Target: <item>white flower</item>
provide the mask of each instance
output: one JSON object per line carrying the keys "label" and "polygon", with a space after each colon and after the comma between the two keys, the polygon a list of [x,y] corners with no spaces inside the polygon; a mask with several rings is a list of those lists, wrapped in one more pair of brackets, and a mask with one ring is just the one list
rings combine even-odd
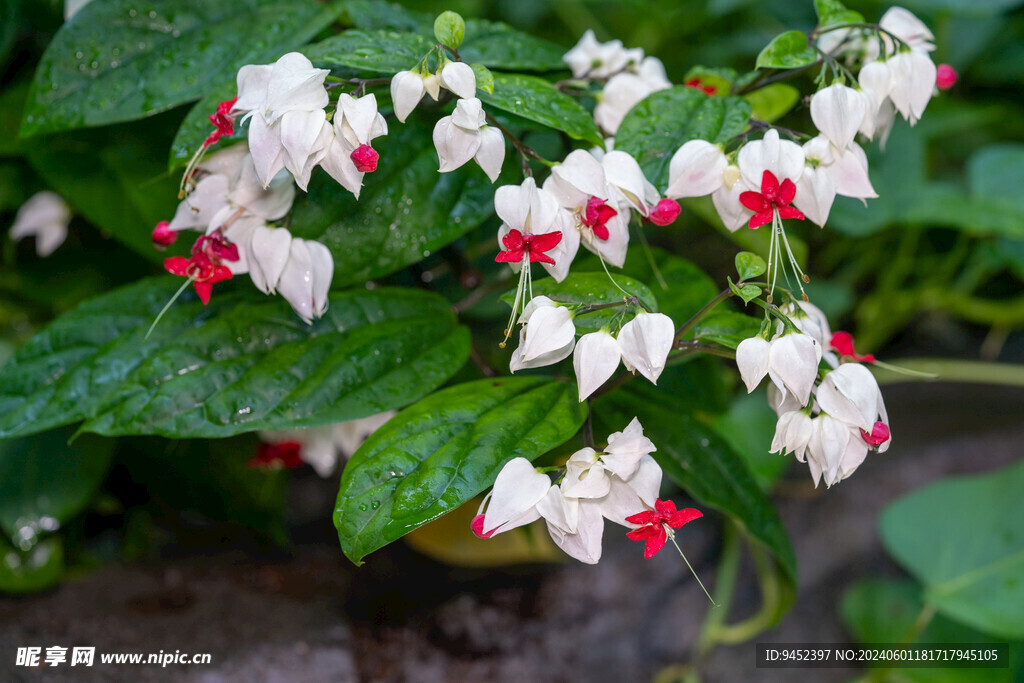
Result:
{"label": "white flower", "polygon": [[585,400],[615,373],[621,358],[621,351],[617,341],[606,329],[583,335],[576,344],[573,354],[573,364],[577,380],[580,403]]}
{"label": "white flower", "polygon": [[638,163],[631,155],[618,150],[611,150],[604,155],[601,161],[607,182],[612,191],[619,207],[636,209],[646,219],[654,206],[658,203],[660,196],[653,184],[648,181]]}
{"label": "white flower", "polygon": [[9,233],[11,239],[18,240],[31,235],[35,236],[36,254],[41,257],[49,256],[65,241],[71,216],[70,208],[59,195],[50,191],[42,191],[29,198],[19,209]]}
{"label": "white flower", "polygon": [[259,437],[264,443],[277,444],[291,442],[300,444],[299,457],[312,466],[321,477],[328,477],[335,471],[340,457],[349,458],[366,439],[397,413],[393,411],[388,411],[367,417],[318,427],[273,431],[259,431]]}
{"label": "white flower", "polygon": [[604,43],[598,43],[592,30],[587,30],[576,45],[563,56],[563,60],[568,64],[575,78],[587,77],[596,79],[605,78],[617,73],[630,66],[639,64],[643,58],[643,50],[638,48],[626,50],[618,39]]}
{"label": "white flower", "polygon": [[[856,363],[844,363],[828,373],[817,390],[817,401],[822,411],[847,424],[871,433],[877,421],[888,422],[887,412],[877,382],[871,372],[863,365]],[[881,450],[889,448],[887,440]]]}
{"label": "white flower", "polygon": [[325,108],[329,102],[329,96],[323,84],[329,70],[314,68],[309,60],[301,53],[293,52],[285,55],[272,65],[248,65],[241,68],[237,75],[238,98],[231,112],[244,114],[242,121],[249,119],[249,144],[258,178],[266,187],[281,168],[286,168],[300,180],[300,187],[305,188],[301,180],[305,169],[317,163],[323,154],[321,131],[326,118]]}
{"label": "white flower", "polygon": [[842,84],[834,84],[816,92],[811,98],[810,109],[812,120],[816,126],[836,148],[843,150],[852,143],[867,111],[867,103],[856,91]]}
{"label": "white flower", "polygon": [[479,99],[475,98],[459,99],[452,115],[444,117],[437,122],[433,131],[433,139],[440,162],[439,172],[448,172],[459,168],[471,159],[475,160],[493,182],[498,178],[504,158],[505,152],[504,137],[498,129],[486,125],[486,118]]}
{"label": "white flower", "polygon": [[669,317],[660,313],[649,313],[641,312],[632,320],[624,325],[618,334],[617,339],[622,355],[622,359],[627,369],[633,372],[638,371],[655,385],[665,366],[668,354],[671,350],[675,334],[675,325]]}
{"label": "white flower", "polygon": [[743,340],[736,348],[736,359],[740,374],[750,394],[767,374],[781,392],[784,400],[788,392],[792,392],[801,405],[806,405],[816,377],[821,356],[821,346],[811,336],[801,333],[791,333],[778,336],[770,342],[758,336]]}
{"label": "white flower", "polygon": [[334,270],[333,258],[328,248],[316,241],[293,238],[290,244],[288,258],[277,284],[277,291],[290,303],[297,314],[308,323],[324,314],[328,306],[328,293]]}
{"label": "white flower", "polygon": [[387,134],[387,122],[378,111],[375,97],[373,93],[357,99],[342,93],[339,98],[337,111],[331,124],[324,123],[322,134],[326,140],[323,157],[318,161],[328,174],[358,198],[365,173],[376,171],[378,155],[369,143],[375,138]]}
{"label": "white flower", "polygon": [[781,184],[786,178],[797,184],[805,168],[804,153],[800,145],[788,140],[781,140],[777,130],[769,129],[762,139],[747,143],[739,151],[737,162],[742,178],[750,188],[761,188],[764,171],[770,171]]}
{"label": "white flower", "polygon": [[[933,44],[934,36],[925,24],[912,13],[902,7],[891,7],[882,17],[879,22],[879,26],[886,31],[896,36],[906,43],[913,50],[925,52],[930,52],[935,49]],[[891,48],[891,39],[883,34],[883,41],[888,41],[889,50]]]}
{"label": "white flower", "polygon": [[[541,235],[556,232],[561,234],[561,238],[555,246],[545,253],[554,263],[542,261],[542,265],[559,283],[566,277],[573,259],[578,251],[580,240],[579,232],[572,226],[569,215],[560,209],[558,201],[551,193],[537,187],[532,176],[519,185],[503,185],[496,190],[494,202],[495,212],[503,222],[498,231],[499,247],[505,247],[504,239],[513,229],[525,235]],[[508,262],[515,272],[519,272],[523,261],[517,260]]]}
{"label": "white flower", "polygon": [[540,518],[540,514],[536,508],[537,504],[547,496],[551,483],[548,476],[538,472],[526,458],[518,457],[507,462],[496,478],[491,492],[483,501],[478,512],[478,517],[483,516],[480,535],[487,537],[530,523]]}
{"label": "white flower", "polygon": [[602,460],[606,469],[617,475],[624,480],[629,480],[636,472],[643,458],[653,452],[657,451],[652,441],[643,434],[643,427],[635,416],[623,431],[614,433],[608,436],[606,448]]}
{"label": "white flower", "polygon": [[575,340],[575,327],[572,321],[572,313],[568,308],[557,304],[547,297],[540,296],[532,298],[524,309],[521,320],[520,344],[511,356],[510,367],[511,372],[521,369],[546,366],[564,359],[572,352]]}
{"label": "white flower", "polygon": [[826,222],[836,195],[865,199],[878,197],[869,178],[867,157],[860,146],[853,141],[844,149],[837,148],[822,134],[803,145],[807,165],[798,183],[794,205],[802,211],[809,220],[822,227]]}
{"label": "white flower", "polygon": [[399,121],[403,123],[418,104],[425,91],[422,75],[409,71],[400,71],[391,79],[390,90],[395,114]]}
{"label": "white flower", "polygon": [[608,81],[599,97],[594,112],[595,122],[610,135],[614,135],[625,117],[634,106],[654,92],[670,88],[671,84],[667,79],[663,64],[657,58],[649,57],[643,60],[639,73],[620,73],[614,76]]}
{"label": "white flower", "polygon": [[463,62],[448,62],[439,73],[440,84],[461,98],[466,99],[475,98],[476,90],[476,77],[471,67]]}
{"label": "white flower", "polygon": [[731,164],[719,146],[703,140],[692,140],[681,146],[672,157],[670,164],[669,185],[665,193],[668,198],[696,197],[711,194],[713,203],[725,227],[734,232],[747,223],[751,214],[739,201],[740,194],[746,191],[758,190],[761,186],[752,187],[743,182],[739,167]]}
{"label": "white flower", "polygon": [[814,431],[814,425],[810,416],[801,410],[794,410],[783,413],[779,418],[771,446],[770,452],[793,453],[800,462],[805,462],[805,453]]}

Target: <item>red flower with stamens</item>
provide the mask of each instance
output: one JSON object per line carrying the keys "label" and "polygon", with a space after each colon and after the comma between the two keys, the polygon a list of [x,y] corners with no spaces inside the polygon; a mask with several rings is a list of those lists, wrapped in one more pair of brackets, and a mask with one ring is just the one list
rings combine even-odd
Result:
{"label": "red flower with stamens", "polygon": [[370,145],[362,144],[351,153],[350,157],[356,167],[357,171],[365,173],[376,171],[378,166],[379,154]]}
{"label": "red flower with stamens", "polygon": [[210,134],[202,146],[207,147],[216,143],[223,135],[231,136],[234,132],[234,117],[230,115],[230,111],[237,100],[237,94],[234,98],[219,103],[217,107],[216,112],[208,117],[212,124],[215,126],[216,130]]}
{"label": "red flower with stamens", "polygon": [[794,207],[789,206],[795,197],[796,185],[787,177],[780,185],[775,175],[769,171],[765,170],[762,177],[761,193],[750,191],[742,192],[739,199],[746,208],[755,212],[749,222],[749,228],[754,229],[772,221],[775,213],[782,219],[805,219],[804,214]]}
{"label": "red flower with stamens", "polygon": [[301,457],[302,444],[298,442],[289,441],[275,444],[259,443],[258,454],[246,462],[249,468],[273,468],[294,469],[302,466],[304,462]]}
{"label": "red flower with stamens", "polygon": [[849,332],[841,331],[836,331],[832,336],[830,342],[830,346],[842,357],[851,359],[858,362],[874,363],[876,360],[873,354],[859,354],[855,352],[853,336]]}
{"label": "red flower with stamens", "polygon": [[561,231],[535,235],[528,233],[524,235],[518,230],[512,229],[501,239],[506,250],[500,252],[495,258],[495,262],[521,262],[528,256],[530,262],[537,262],[555,264],[554,259],[544,253],[558,245],[562,238]]}
{"label": "red flower with stamens", "polygon": [[610,235],[609,231],[606,224],[612,218],[618,214],[616,210],[607,204],[606,200],[595,197],[591,197],[588,201],[581,218],[581,223],[585,226],[590,228],[596,237],[602,240],[608,240]]}
{"label": "red flower with stamens", "polygon": [[646,541],[644,557],[650,559],[663,548],[669,536],[670,529],[677,529],[689,522],[702,516],[701,511],[691,508],[677,510],[675,504],[671,500],[665,501],[659,498],[655,502],[655,509],[642,512],[626,518],[625,522],[642,526],[627,533],[627,537],[633,540],[642,540]]}
{"label": "red flower with stamens", "polygon": [[164,266],[167,272],[192,279],[195,290],[204,305],[209,302],[214,284],[230,279],[233,274],[229,268],[222,265],[222,261],[239,261],[238,246],[224,240],[217,232],[212,235],[203,235],[196,241],[191,250],[192,256],[188,259],[179,256],[165,259]]}
{"label": "red flower with stamens", "polygon": [[876,448],[890,439],[890,431],[888,425],[882,422],[876,422],[870,434],[861,428],[860,432],[863,440],[871,446]]}

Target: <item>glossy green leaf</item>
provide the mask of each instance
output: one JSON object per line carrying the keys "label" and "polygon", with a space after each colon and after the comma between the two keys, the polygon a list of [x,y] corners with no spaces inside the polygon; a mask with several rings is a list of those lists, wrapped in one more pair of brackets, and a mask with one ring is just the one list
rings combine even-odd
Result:
{"label": "glossy green leaf", "polygon": [[434,20],[431,15],[421,12],[414,12],[396,3],[379,0],[345,0],[340,2],[341,10],[338,21],[344,25],[366,30],[386,30],[429,34]]}
{"label": "glossy green leaf", "polygon": [[756,61],[756,68],[793,69],[811,65],[818,60],[818,52],[808,44],[808,38],[802,31],[792,30],[776,36],[759,54]]}
{"label": "glossy green leaf", "polygon": [[744,251],[737,254],[734,260],[736,269],[740,280],[748,280],[756,277],[766,272],[767,265],[763,258],[751,252]]}
{"label": "glossy green leaf", "polygon": [[560,92],[552,83],[537,77],[519,74],[494,73],[494,94],[477,92],[486,110],[499,109],[565,133],[570,137],[603,147],[603,138],[590,113],[573,98]]}
{"label": "glossy green leaf", "polygon": [[473,163],[450,173],[438,173],[438,160],[430,133],[431,122],[410,120],[406,125],[394,127],[391,134],[373,141],[380,156],[378,171],[366,175],[359,200],[323,172],[316,171],[307,195],[298,197],[288,226],[295,236],[321,241],[333,252],[335,267],[334,286],[346,286],[394,272],[420,260],[476,227],[493,214],[494,188],[482,170]]}
{"label": "glossy green leaf", "polygon": [[494,86],[494,75],[489,69],[481,64],[473,64],[472,68],[476,78],[477,88],[487,94],[493,94]]}
{"label": "glossy green leaf", "polygon": [[886,508],[880,520],[882,538],[888,552],[924,585],[924,600],[946,616],[1001,638],[1024,638],[1024,476],[1023,460],[1004,469],[981,475],[950,477],[904,496]]}
{"label": "glossy green leaf", "polygon": [[424,35],[386,30],[369,30],[351,29],[307,47],[301,50],[315,65],[326,68],[345,67],[358,70],[360,74],[383,74],[392,75],[400,71],[412,69],[436,44]]}
{"label": "glossy green leaf", "polygon": [[35,171],[79,213],[110,235],[148,259],[158,263],[164,257],[153,248],[150,234],[157,222],[171,219],[177,206],[178,179],[168,176],[163,161],[174,124],[174,115],[168,114],[142,122],[91,130],[76,131],[50,136],[27,146],[27,156]]}
{"label": "glossy green leaf", "polygon": [[728,280],[728,284],[733,294],[737,296],[746,304],[760,296],[762,291],[760,287],[752,284],[746,284],[741,287],[733,283],[730,277]]}
{"label": "glossy green leaf", "polygon": [[770,123],[777,120],[786,114],[799,102],[801,94],[799,90],[792,86],[782,83],[774,83],[746,94],[744,98],[751,103],[752,107],[751,117],[760,121]]}
{"label": "glossy green leaf", "polygon": [[0,537],[0,593],[21,594],[38,592],[50,588],[59,583],[64,571],[64,553],[62,540],[56,536],[42,541],[25,553],[10,546]]}
{"label": "glossy green leaf", "polygon": [[343,473],[334,516],[341,546],[347,557],[358,565],[364,556],[424,524],[456,508],[491,485],[504,464],[517,456],[532,460],[570,439],[584,422],[585,410],[578,402],[576,387],[540,376],[480,380],[442,390],[403,411],[370,437],[350,460]]}
{"label": "glossy green leaf", "polygon": [[0,441],[0,529],[18,544],[33,544],[38,536],[53,531],[84,509],[105,477],[113,450],[113,440],[92,436],[85,436],[69,444],[70,431],[58,429],[23,438]]}
{"label": "glossy green leaf", "polygon": [[694,337],[703,341],[715,342],[733,349],[744,339],[748,338],[758,333],[762,319],[724,309],[720,307],[711,312],[695,326]]}
{"label": "glossy green leaf", "polygon": [[825,27],[839,24],[858,23],[864,22],[864,16],[858,12],[850,10],[839,0],[815,0],[814,4],[819,27]]}
{"label": "glossy green leaf", "polygon": [[468,333],[456,323],[449,305],[439,297],[415,290],[380,289],[332,293],[328,313],[312,326],[302,323],[282,298],[260,296],[248,282],[219,286],[210,304],[204,307],[190,291],[172,306],[147,340],[144,334],[181,282],[169,277],[145,280],[94,299],[65,314],[26,344],[0,372],[0,438],[32,433],[54,426],[86,420],[82,430],[105,434],[155,434],[176,437],[220,437],[260,429],[278,429],[325,424],[363,417],[407,404],[435,389],[463,364],[468,354]]}
{"label": "glossy green leaf", "polygon": [[676,87],[654,93],[638,104],[625,117],[616,134],[616,147],[634,156],[640,163],[648,179],[661,189],[668,185],[669,162],[672,156],[685,142],[695,139],[703,139],[715,143],[723,143],[746,130],[751,113],[751,104],[746,100],[737,96],[711,97],[693,88]]}
{"label": "glossy green leaf", "polygon": [[165,0],[147,5],[131,0],[107,0],[89,3],[53,37],[37,69],[21,129],[22,136],[135,120],[203,96],[211,82],[221,82],[233,76],[242,65],[270,62],[291,49],[304,43],[331,22],[339,10],[330,4],[306,0],[238,0],[226,4],[200,0]]}
{"label": "glossy green leaf", "polygon": [[635,416],[639,418],[645,433],[659,449],[652,454],[667,475],[700,504],[714,508],[727,515],[762,545],[771,552],[783,574],[785,583],[776,620],[791,604],[795,593],[796,561],[788,536],[773,504],[760,487],[743,461],[713,429],[690,413],[675,409],[672,396],[644,383],[624,387],[601,398],[594,405],[600,431],[627,423]]}
{"label": "glossy green leaf", "polygon": [[[642,304],[652,311],[658,311],[657,301],[647,286],[631,278],[615,275],[617,286],[612,283],[604,272],[595,273],[579,272],[574,270],[560,284],[552,278],[544,278],[533,283],[532,291],[534,296],[546,296],[559,303],[570,305],[602,305],[621,302],[628,296],[636,296]],[[616,306],[579,315],[574,320],[577,330],[581,332],[595,331],[607,325],[624,307]],[[516,291],[512,290],[501,297],[509,306],[513,303]],[[624,320],[621,320],[620,325],[632,318],[632,314]]]}
{"label": "glossy green leaf", "polygon": [[[840,602],[839,613],[843,622],[856,641],[862,643],[896,643],[905,641],[925,605],[922,601],[921,587],[912,581],[874,578],[867,578],[859,581],[845,591]],[[1022,669],[1024,649],[1018,642],[1010,646],[1010,666],[1000,669],[980,668],[900,668],[898,676],[891,679],[913,683],[1009,683],[1016,680]],[[963,646],[975,643],[992,643],[993,637],[953,621],[941,615],[935,615],[911,642]]]}
{"label": "glossy green leaf", "polygon": [[480,63],[495,69],[538,72],[567,69],[566,65],[562,60],[565,48],[531,34],[522,32],[503,23],[479,19],[471,19],[466,22],[466,40],[459,53],[463,60],[472,63]]}

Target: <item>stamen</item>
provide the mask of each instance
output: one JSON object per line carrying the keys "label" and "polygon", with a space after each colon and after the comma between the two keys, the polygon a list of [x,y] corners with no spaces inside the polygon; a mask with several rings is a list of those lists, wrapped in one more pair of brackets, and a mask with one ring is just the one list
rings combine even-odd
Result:
{"label": "stamen", "polygon": [[[519,312],[522,295],[526,288],[528,282],[532,289],[532,282],[529,277],[530,266],[528,250],[525,251],[518,285],[509,321],[504,332],[505,336],[502,342],[499,343],[499,348],[504,349],[509,338],[514,330]],[[530,296],[532,297],[532,290]]]}
{"label": "stamen", "polygon": [[193,283],[196,279],[194,275],[190,275],[157,315],[147,332],[143,340],[148,339],[158,323],[174,302],[180,297],[187,287]]}
{"label": "stamen", "polygon": [[674,530],[667,525],[664,525],[668,537],[676,548],[693,575],[713,606],[714,607],[718,607],[718,605],[714,600],[706,588],[701,581],[699,577],[688,561],[688,560],[676,541],[674,537]]}
{"label": "stamen", "polygon": [[[783,241],[788,257],[790,263],[796,275],[804,282],[808,282],[809,284],[810,279],[800,268],[794,256],[785,233],[781,226],[781,218],[780,221],[780,229]],[[808,301],[809,300],[803,288],[803,285],[798,281],[799,288],[804,301]]]}

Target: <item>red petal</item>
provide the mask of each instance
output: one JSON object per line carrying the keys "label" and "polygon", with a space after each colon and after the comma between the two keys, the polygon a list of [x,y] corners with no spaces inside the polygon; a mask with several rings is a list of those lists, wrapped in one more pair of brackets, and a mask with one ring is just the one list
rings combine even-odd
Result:
{"label": "red petal", "polygon": [[626,536],[632,540],[643,540],[658,535],[658,530],[661,525],[653,524],[648,524],[637,529],[627,532]]}
{"label": "red petal", "polygon": [[513,229],[502,238],[502,242],[507,250],[517,250],[521,252],[523,250],[524,242],[522,233],[519,230]]}
{"label": "red petal", "polygon": [[787,205],[791,203],[795,197],[796,187],[794,183],[788,178],[785,178],[781,184],[778,203],[781,205]]}
{"label": "red petal", "polygon": [[661,199],[650,214],[648,219],[653,223],[660,226],[665,226],[671,224],[678,216],[681,210],[680,205],[676,201],[669,199]]}
{"label": "red petal", "polygon": [[606,225],[602,224],[596,224],[592,229],[594,235],[598,238],[602,240],[608,240],[610,236],[610,233]]}
{"label": "red petal", "polygon": [[174,243],[178,236],[177,231],[169,230],[169,221],[160,221],[155,227],[152,233],[151,238],[155,245],[166,247]]}
{"label": "red petal", "polygon": [[746,191],[740,194],[739,200],[744,207],[752,211],[759,212],[769,209],[772,203],[766,199],[762,194],[751,191]]}
{"label": "red petal", "polygon": [[351,153],[350,157],[359,172],[367,173],[377,170],[379,155],[371,146],[365,144],[360,146]]}
{"label": "red petal", "polygon": [[860,430],[863,440],[871,446],[878,446],[889,440],[890,436],[890,431],[887,424],[880,422],[876,422],[870,434],[862,429]]}
{"label": "red petal", "polygon": [[597,223],[600,225],[604,225],[609,220],[618,214],[618,212],[610,206],[604,203],[597,207]]}
{"label": "red petal", "polygon": [[483,514],[478,514],[473,519],[471,523],[471,530],[478,538],[485,539],[489,538],[494,534],[496,530],[492,530],[486,533],[483,532],[485,517]]}
{"label": "red petal", "polygon": [[774,212],[771,208],[757,213],[751,217],[748,226],[749,228],[754,229],[771,222],[773,218]]}
{"label": "red petal", "polygon": [[630,524],[637,524],[639,525],[656,523],[659,520],[654,512],[647,510],[627,517],[625,521]]}
{"label": "red petal", "polygon": [[668,516],[666,523],[671,527],[676,529],[680,528],[687,523],[703,516],[701,511],[691,508],[688,508],[678,511]]}
{"label": "red petal", "polygon": [[529,244],[531,255],[538,252],[546,252],[559,244],[562,239],[562,233],[558,231],[542,234],[532,235]]}
{"label": "red petal", "polygon": [[657,528],[662,533],[647,539],[644,554],[645,559],[651,559],[655,555],[664,547],[667,539],[667,535],[663,527],[659,526]]}
{"label": "red petal", "polygon": [[530,262],[536,262],[545,263],[553,265],[556,263],[553,258],[545,254],[532,251],[530,253]]}
{"label": "red petal", "polygon": [[495,260],[497,262],[519,262],[523,260],[523,250],[511,250],[509,251],[503,251],[496,255]]}
{"label": "red petal", "polygon": [[232,271],[225,266],[215,266],[209,276],[204,280],[210,284],[210,285],[230,279],[233,275]]}
{"label": "red petal", "polygon": [[164,265],[165,269],[170,273],[181,276],[187,277],[189,276],[188,269],[191,264],[190,260],[180,256],[165,258]]}
{"label": "red petal", "polygon": [[793,219],[804,220],[805,216],[803,213],[794,207],[788,206],[779,206],[777,209],[781,219]]}
{"label": "red petal", "polygon": [[208,304],[212,294],[212,283],[196,281],[193,284],[196,292],[200,299],[205,305]]}
{"label": "red petal", "polygon": [[655,500],[655,509],[658,515],[659,521],[663,521],[666,516],[676,512],[676,506],[672,500],[663,500],[659,498]]}
{"label": "red petal", "polygon": [[765,170],[762,177],[761,192],[764,196],[770,200],[774,200],[779,195],[779,183],[777,178],[772,172]]}

